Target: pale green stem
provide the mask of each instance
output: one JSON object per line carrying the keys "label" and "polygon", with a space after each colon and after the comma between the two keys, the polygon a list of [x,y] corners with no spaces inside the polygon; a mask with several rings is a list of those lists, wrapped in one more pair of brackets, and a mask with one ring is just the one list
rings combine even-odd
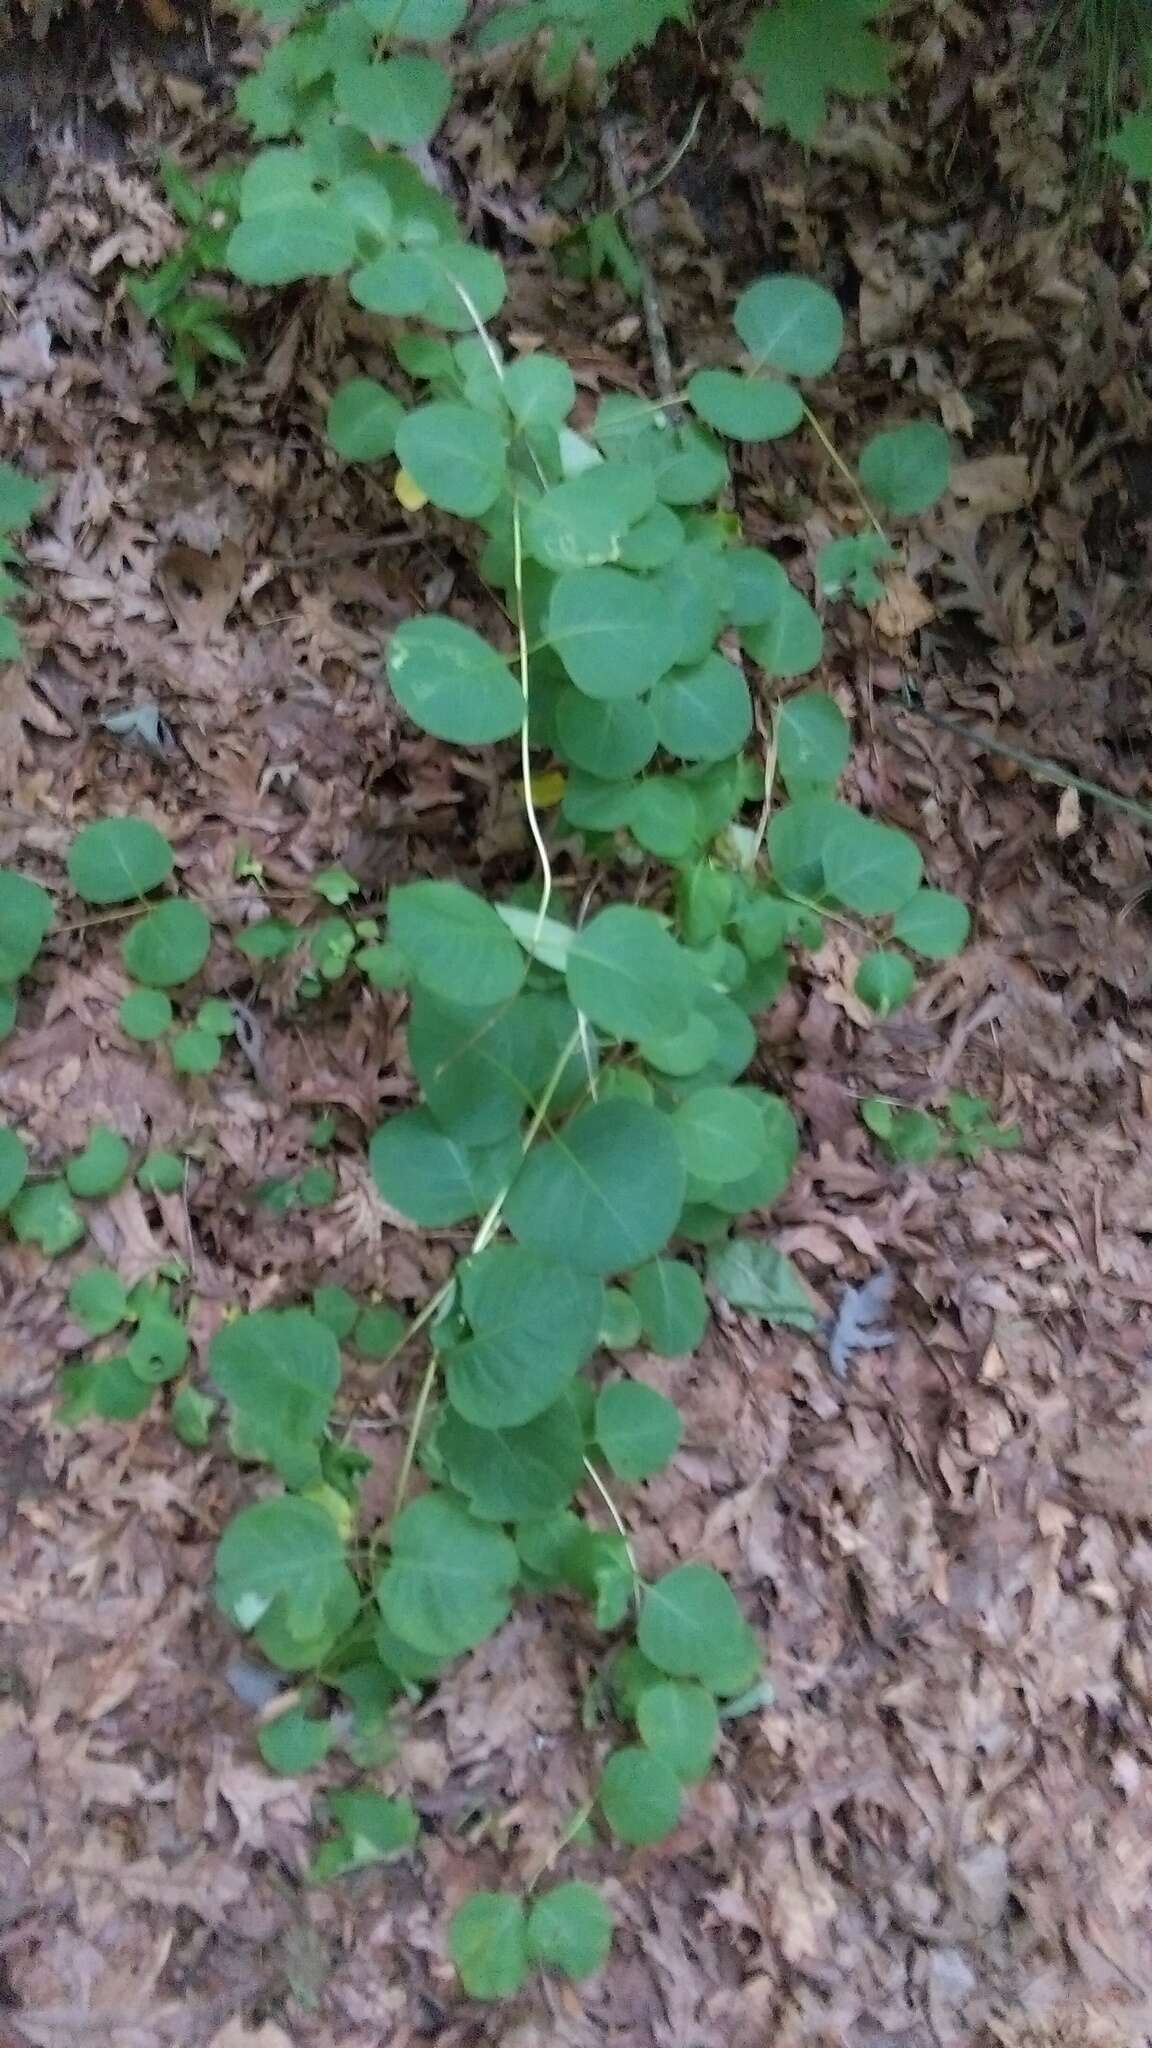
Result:
{"label": "pale green stem", "polygon": [[611,1494],[591,1460],[586,1456],[583,1461],[585,1471],[599,1494],[623,1543],[633,1583],[634,1598],[638,1600],[642,1582],[627,1528]]}

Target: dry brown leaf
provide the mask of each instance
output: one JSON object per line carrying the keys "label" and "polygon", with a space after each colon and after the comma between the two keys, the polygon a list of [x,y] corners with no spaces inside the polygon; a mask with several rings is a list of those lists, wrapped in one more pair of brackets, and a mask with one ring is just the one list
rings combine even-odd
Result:
{"label": "dry brown leaf", "polygon": [[178,627],[192,639],[206,640],[221,630],[240,592],[246,567],[244,551],[236,542],[225,538],[213,555],[179,542],[168,549],[157,564],[157,580]]}

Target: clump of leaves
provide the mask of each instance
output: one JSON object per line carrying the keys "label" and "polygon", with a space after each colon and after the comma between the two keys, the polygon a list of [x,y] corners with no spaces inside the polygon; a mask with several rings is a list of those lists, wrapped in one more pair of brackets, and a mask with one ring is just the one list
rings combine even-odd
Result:
{"label": "clump of leaves", "polygon": [[195,396],[203,364],[212,360],[240,366],[246,361],[244,349],[230,327],[219,294],[199,287],[203,278],[222,269],[225,249],[236,220],[239,171],[223,170],[197,185],[171,160],[161,161],[162,186],[171,207],[188,232],[180,248],[148,275],[129,279],[124,289],[146,318],[153,320],[167,343],[169,367],[180,394],[189,401]]}
{"label": "clump of leaves", "polygon": [[1019,1126],[998,1124],[986,1099],[963,1091],[950,1093],[943,1116],[918,1108],[906,1109],[884,1097],[869,1098],[860,1105],[862,1120],[894,1162],[906,1164],[927,1164],[941,1156],[978,1160],[986,1150],[1014,1150],[1022,1140]]}

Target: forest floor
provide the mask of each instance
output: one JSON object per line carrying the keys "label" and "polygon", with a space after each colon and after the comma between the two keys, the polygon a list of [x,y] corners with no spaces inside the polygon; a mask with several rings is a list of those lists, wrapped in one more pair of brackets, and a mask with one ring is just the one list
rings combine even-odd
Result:
{"label": "forest floor", "polygon": [[[761,1071],[796,1103],[807,1141],[789,1194],[760,1222],[831,1310],[843,1284],[892,1267],[896,1340],[837,1379],[811,1341],[722,1312],[696,1358],[652,1363],[686,1414],[686,1447],[626,1509],[646,1568],[701,1555],[728,1573],[767,1644],[775,1704],[730,1725],[720,1768],[655,1851],[574,1850],[571,1871],[605,1877],[621,1930],[604,1974],[577,1989],[537,1986],[509,2011],[463,1999],[443,1952],[445,1908],[533,1862],[584,1789],[592,1751],[576,1705],[596,1655],[592,1631],[565,1609],[528,1609],[413,1713],[401,1765],[425,1824],[425,1854],[324,1890],[303,1885],[318,1780],[277,1778],[259,1763],[231,1634],[210,1601],[212,1543],[246,1483],[231,1463],[183,1448],[157,1410],[132,1426],[54,1423],[53,1377],[81,1340],[64,1307],[73,1262],[6,1245],[0,1300],[0,2043],[3,2048],[407,2048],[417,2043],[634,2048],[1135,2048],[1152,2038],[1152,967],[1147,834],[1133,818],[1061,791],[903,708],[907,676],[929,710],[1152,802],[1152,326],[1143,220],[1129,198],[1083,191],[1075,121],[1053,75],[1030,72],[1026,12],[904,9],[901,99],[838,109],[810,155],[762,131],[688,36],[620,91],[624,163],[634,185],[659,169],[705,95],[697,138],[642,219],[676,366],[724,359],[733,292],[774,267],[819,274],[850,310],[850,343],[820,402],[842,446],[912,410],[942,419],[958,445],[956,483],[871,615],[833,608],[822,677],[856,723],[855,794],[923,844],[934,880],[972,901],[975,941],[889,1023],[864,1028],[843,943],[831,940],[763,1021]],[[238,21],[224,10],[184,34],[179,9],[155,2],[145,43],[85,47],[85,79],[11,72],[0,123],[2,452],[54,482],[30,547],[25,664],[0,671],[0,864],[56,864],[77,824],[131,806],[169,833],[185,886],[237,927],[258,897],[235,863],[245,848],[277,904],[304,903],[313,870],[339,861],[373,894],[404,875],[515,873],[524,832],[504,764],[413,736],[377,684],[382,640],[412,609],[484,603],[450,521],[400,509],[385,470],[344,470],[324,447],[317,415],[336,376],[386,363],[369,321],[318,289],[243,303],[252,363],[182,406],[121,282],[175,242],[154,178],[162,145],[198,169],[236,146],[223,118]],[[0,1059],[0,1109],[48,1159],[76,1149],[99,1116],[140,1144],[189,1146],[198,1162],[185,1198],[123,1190],[92,1215],[97,1249],[131,1280],[175,1254],[190,1266],[200,1340],[231,1305],[279,1304],[326,1280],[403,1304],[422,1300],[444,1249],[382,1211],[363,1166],[363,1138],[407,1091],[398,999],[361,991],[305,1013],[219,948],[215,985],[254,1008],[260,1049],[191,1082],[119,1033],[116,934],[95,920],[50,944]],[[572,360],[583,397],[652,386],[644,318],[618,288],[557,277],[558,179],[598,178],[598,118],[537,108],[523,65],[477,69],[435,155],[466,222],[510,263],[509,334]],[[796,437],[741,458],[736,501],[749,537],[804,565],[853,508],[819,446]],[[1023,1131],[1019,1151],[913,1169],[886,1164],[858,1120],[863,1095],[927,1104],[972,1087]],[[254,1199],[261,1183],[306,1164],[313,1118],[336,1115],[334,1201],[277,1215]],[[387,1466],[410,1381],[360,1368],[352,1386],[361,1427]],[[105,729],[107,714],[148,705],[163,715],[158,752]]]}

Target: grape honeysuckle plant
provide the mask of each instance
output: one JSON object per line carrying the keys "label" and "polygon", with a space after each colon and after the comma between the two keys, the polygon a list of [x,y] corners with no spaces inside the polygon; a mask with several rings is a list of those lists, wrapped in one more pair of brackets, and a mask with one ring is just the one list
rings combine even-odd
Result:
{"label": "grape honeysuckle plant", "polygon": [[[447,73],[419,48],[460,25],[457,0],[359,0],[328,13],[265,0],[264,14],[294,24],[239,95],[263,148],[242,172],[225,260],[252,286],[341,277],[397,361],[398,388],[356,375],[332,395],[327,434],[344,459],[400,464],[403,496],[475,525],[480,576],[494,594],[488,634],[447,615],[413,617],[391,636],[386,673],[395,701],[419,728],[457,748],[516,743],[534,875],[494,901],[447,878],[394,886],[381,936],[334,917],[312,957],[320,981],[357,959],[377,987],[408,992],[408,1056],[423,1102],[388,1119],[370,1141],[370,1172],[386,1205],[460,1245],[452,1275],[397,1334],[394,1347],[425,1346],[391,1516],[366,1527],[359,1507],[366,1461],[333,1423],[349,1302],[259,1310],[222,1326],[207,1361],[235,1453],[279,1482],[227,1525],[217,1557],[218,1604],[305,1692],[260,1734],[273,1768],[312,1769],[338,1744],[366,1770],[391,1757],[393,1711],[505,1622],[517,1597],[577,1599],[608,1640],[587,1800],[522,1891],[474,1895],[453,1915],[448,1944],[466,1989],[480,1998],[511,1994],[541,1964],[576,1978],[601,1964],[611,1935],[606,1904],[585,1882],[539,1883],[592,1818],[624,1844],[651,1844],[672,1831],[729,1718],[763,1698],[761,1646],[722,1576],[691,1559],[652,1579],[641,1570],[615,1490],[649,1478],[677,1451],[681,1419],[655,1378],[601,1361],[639,1347],[655,1359],[692,1351],[709,1314],[699,1260],[716,1295],[804,1328],[815,1318],[799,1277],[773,1247],[731,1234],[737,1217],[770,1207],[786,1186],[800,1142],[788,1103],[746,1076],[758,1054],[754,1017],[780,996],[796,951],[819,946],[831,923],[857,948],[856,994],[882,1017],[912,992],[916,959],[939,960],[965,943],[968,915],[956,897],[926,886],[916,844],[837,798],[851,734],[832,698],[778,687],[817,668],[823,647],[819,615],[773,555],[745,544],[723,498],[730,478],[724,438],[766,442],[808,426],[853,486],[868,522],[822,550],[815,569],[821,594],[871,602],[893,545],[883,522],[916,516],[947,487],[949,443],[938,425],[903,423],[873,436],[852,475],[801,388],[833,368],[844,334],[837,300],[814,281],[763,277],[736,304],[733,367],[696,371],[673,404],[610,395],[586,419],[569,365],[546,352],[506,357],[491,329],[505,298],[505,273],[492,253],[462,241],[451,209],[399,151],[429,140],[448,105]],[[333,1793],[313,1875],[332,1876],[412,1849],[419,1827],[411,1803],[364,1786]],[[576,837],[597,866],[578,891],[568,855]]]}

